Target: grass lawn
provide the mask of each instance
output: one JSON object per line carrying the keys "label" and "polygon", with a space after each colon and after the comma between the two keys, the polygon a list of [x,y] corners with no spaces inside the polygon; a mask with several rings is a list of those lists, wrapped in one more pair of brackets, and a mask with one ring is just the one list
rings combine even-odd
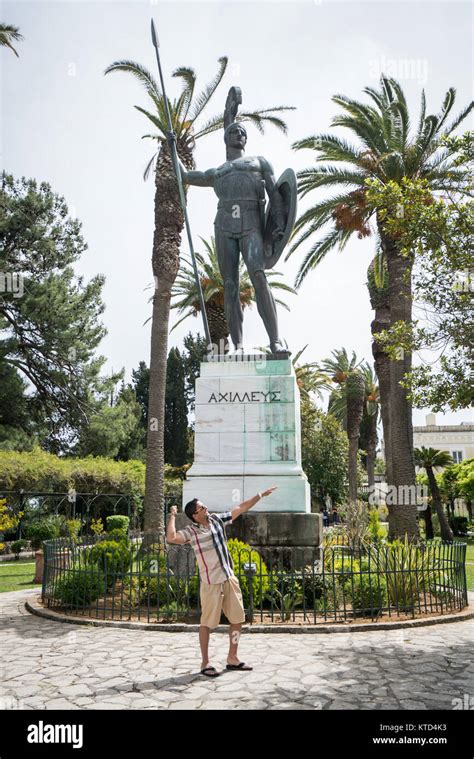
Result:
{"label": "grass lawn", "polygon": [[33,583],[35,571],[35,562],[30,559],[20,559],[16,561],[0,562],[0,592],[4,592],[20,590],[31,588],[40,588],[41,585]]}
{"label": "grass lawn", "polygon": [[467,587],[469,591],[474,591],[474,537],[461,538],[467,542],[466,564]]}

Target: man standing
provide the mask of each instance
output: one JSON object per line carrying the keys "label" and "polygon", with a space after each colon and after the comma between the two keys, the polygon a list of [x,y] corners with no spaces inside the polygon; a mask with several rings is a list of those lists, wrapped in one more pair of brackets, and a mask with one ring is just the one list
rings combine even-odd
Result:
{"label": "man standing", "polygon": [[247,671],[253,668],[238,660],[237,652],[242,623],[246,620],[239,583],[233,571],[232,559],[228,550],[225,526],[250,509],[263,498],[271,494],[276,488],[272,487],[241,503],[231,511],[210,514],[206,506],[196,498],[186,504],[185,513],[194,524],[176,532],[175,524],[176,506],[171,507],[166,536],[167,542],[173,544],[181,544],[190,543],[195,553],[200,575],[200,583],[201,615],[199,637],[202,657],[201,674],[213,678],[220,674],[214,667],[209,665],[209,646],[210,630],[218,626],[222,610],[229,621],[229,650],[226,669],[230,670]]}

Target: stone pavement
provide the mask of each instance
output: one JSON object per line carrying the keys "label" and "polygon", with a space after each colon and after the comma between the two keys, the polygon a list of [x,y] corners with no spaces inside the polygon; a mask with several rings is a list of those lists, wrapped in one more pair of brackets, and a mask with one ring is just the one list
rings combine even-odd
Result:
{"label": "stone pavement", "polygon": [[[473,620],[409,629],[329,634],[242,634],[239,657],[255,666],[252,672],[240,673],[228,672],[213,680],[199,675],[198,637],[196,633],[171,633],[71,625],[36,617],[25,610],[24,603],[39,593],[37,589],[0,594],[0,708],[41,709],[428,709],[466,708],[466,703],[474,704]],[[211,638],[211,661],[218,667],[226,664],[227,636],[216,632]]]}

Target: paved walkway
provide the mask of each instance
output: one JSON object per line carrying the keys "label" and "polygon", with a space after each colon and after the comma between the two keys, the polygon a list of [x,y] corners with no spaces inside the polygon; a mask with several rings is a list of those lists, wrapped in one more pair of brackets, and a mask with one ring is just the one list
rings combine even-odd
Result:
{"label": "paved walkway", "polygon": [[[254,666],[254,671],[245,673],[228,672],[213,681],[200,674],[197,633],[170,633],[69,625],[31,615],[24,608],[25,599],[37,596],[37,589],[0,594],[0,707],[28,709],[433,709],[453,709],[474,701],[473,620],[414,629],[334,634],[243,634],[239,651],[241,658]],[[227,636],[216,633],[211,638],[212,661],[217,667],[226,664]]]}

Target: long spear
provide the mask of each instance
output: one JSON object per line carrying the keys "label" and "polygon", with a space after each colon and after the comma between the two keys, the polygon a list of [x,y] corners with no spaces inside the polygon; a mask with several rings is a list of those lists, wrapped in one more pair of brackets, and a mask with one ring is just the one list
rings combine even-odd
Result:
{"label": "long spear", "polygon": [[168,124],[169,132],[169,138],[168,142],[170,146],[172,160],[178,186],[180,201],[184,217],[189,247],[191,254],[194,272],[201,310],[205,335],[208,345],[212,345],[208,324],[204,298],[201,286],[194,249],[185,196],[179,164],[176,143],[176,137],[173,127],[164,82],[161,65],[159,51],[159,44],[153,19],[151,19],[151,31],[152,41],[155,49],[162,91]]}

